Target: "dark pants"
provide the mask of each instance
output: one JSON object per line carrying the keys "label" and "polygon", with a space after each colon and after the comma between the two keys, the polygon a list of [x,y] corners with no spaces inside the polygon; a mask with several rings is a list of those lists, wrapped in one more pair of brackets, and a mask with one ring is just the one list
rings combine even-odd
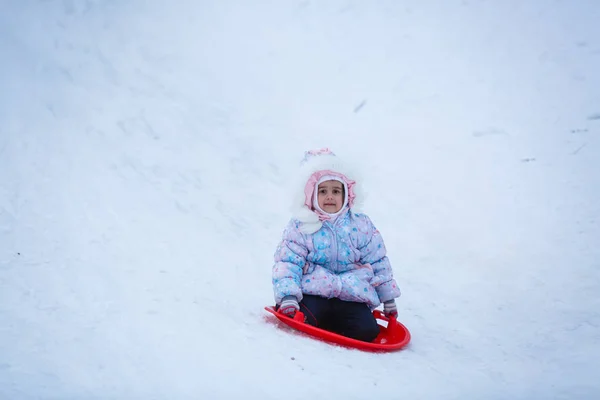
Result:
{"label": "dark pants", "polygon": [[324,329],[352,338],[363,341],[370,342],[374,340],[379,333],[379,326],[370,309],[365,303],[349,302],[335,298],[329,299],[318,296],[310,295],[304,295],[302,302],[300,304],[300,311],[304,313],[306,322],[311,325]]}

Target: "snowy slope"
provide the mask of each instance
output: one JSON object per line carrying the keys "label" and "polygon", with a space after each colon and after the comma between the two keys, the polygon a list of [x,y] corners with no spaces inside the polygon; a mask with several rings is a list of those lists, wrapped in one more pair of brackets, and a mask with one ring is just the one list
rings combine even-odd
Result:
{"label": "snowy slope", "polygon": [[[596,370],[600,356],[600,40],[600,4],[593,1],[302,1],[222,1],[6,0],[0,14],[0,356],[0,399],[188,399],[211,398],[288,399],[374,398],[405,399],[592,399],[600,397]],[[404,297],[399,300],[400,318],[413,333],[411,345],[403,352],[376,355],[330,346],[278,328],[261,308],[273,302],[270,276],[273,253],[288,218],[289,179],[306,149],[326,146],[360,166],[369,195],[365,208],[382,233]]]}

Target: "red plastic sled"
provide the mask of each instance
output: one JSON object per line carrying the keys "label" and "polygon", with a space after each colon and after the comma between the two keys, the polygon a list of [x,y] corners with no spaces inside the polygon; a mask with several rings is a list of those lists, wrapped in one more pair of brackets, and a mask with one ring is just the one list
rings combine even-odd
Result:
{"label": "red plastic sled", "polygon": [[[268,306],[264,309],[273,314],[283,323],[293,328],[324,341],[334,343],[340,345],[365,351],[376,352],[383,352],[400,350],[410,342],[411,336],[409,330],[401,323],[394,318],[387,319],[380,310],[374,310],[373,314],[380,326],[380,333],[373,342],[366,342],[346,337],[336,333],[315,327],[304,322],[304,314],[298,311],[293,319],[278,312],[272,306]],[[380,322],[387,322],[387,326]]]}

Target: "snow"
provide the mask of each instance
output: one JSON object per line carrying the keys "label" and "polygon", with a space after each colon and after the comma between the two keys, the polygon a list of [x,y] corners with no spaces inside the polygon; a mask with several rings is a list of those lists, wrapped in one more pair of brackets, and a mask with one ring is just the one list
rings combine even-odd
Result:
{"label": "snow", "polygon": [[[7,0],[0,15],[0,365],[0,399],[188,399],[211,398],[286,399],[508,399],[599,399],[597,369],[600,358],[600,69],[600,4],[593,1],[332,1],[61,1]],[[382,233],[403,295],[399,300],[400,319],[412,332],[412,342],[403,352],[372,354],[324,344],[281,328],[262,309],[273,302],[270,278],[273,254],[288,218],[289,180],[305,150],[326,146],[359,166],[369,195],[365,209]]]}

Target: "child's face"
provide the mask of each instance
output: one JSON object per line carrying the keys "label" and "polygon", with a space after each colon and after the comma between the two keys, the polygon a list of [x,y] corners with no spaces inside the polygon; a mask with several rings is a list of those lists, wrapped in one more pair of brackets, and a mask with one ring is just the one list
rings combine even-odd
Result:
{"label": "child's face", "polygon": [[320,208],[327,213],[333,214],[339,211],[343,205],[344,197],[344,189],[341,182],[334,180],[331,180],[320,183],[318,187],[318,203]]}

